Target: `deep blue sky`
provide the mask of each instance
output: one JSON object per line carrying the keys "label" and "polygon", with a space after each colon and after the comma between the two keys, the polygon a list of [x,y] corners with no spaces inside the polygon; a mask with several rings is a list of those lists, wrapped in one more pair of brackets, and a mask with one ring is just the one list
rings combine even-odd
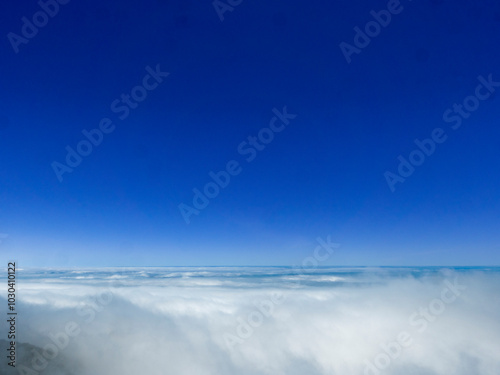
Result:
{"label": "deep blue sky", "polygon": [[[338,45],[342,42],[353,44],[354,28],[374,19],[369,11],[387,9],[387,1],[243,1],[220,20],[210,0],[70,1],[15,54],[7,33],[21,34],[22,16],[31,20],[40,7],[34,0],[4,3],[0,13],[1,43],[0,158],[0,233],[9,235],[0,243],[1,259],[15,259],[25,266],[185,265],[294,265],[313,253],[316,238],[329,236],[342,247],[323,265],[500,265],[499,197],[500,171],[499,154],[500,116],[498,95],[493,94],[455,130],[443,120],[443,112],[475,92],[480,74],[500,82],[500,5],[497,1],[401,0],[402,11],[348,64]],[[187,225],[177,207],[182,203],[192,205],[193,188],[201,189],[210,179],[209,172],[222,170],[234,158],[243,170]],[[82,131],[98,127],[103,116],[111,118],[116,128],[60,183],[50,164],[65,161],[67,146],[75,147],[83,138]],[[402,183],[397,183],[392,193],[383,174],[387,171],[397,173],[399,154],[407,158],[416,147],[413,139],[429,138],[435,128],[443,128],[448,138]],[[110,108],[110,103],[142,82],[147,66],[171,73],[123,122]],[[284,109],[298,116],[248,163],[237,149],[239,144],[269,125],[273,108]]]}

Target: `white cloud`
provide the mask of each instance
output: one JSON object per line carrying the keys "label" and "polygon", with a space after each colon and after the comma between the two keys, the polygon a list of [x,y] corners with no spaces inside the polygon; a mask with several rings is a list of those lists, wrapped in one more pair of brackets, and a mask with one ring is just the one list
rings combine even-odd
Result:
{"label": "white cloud", "polygon": [[[266,268],[240,268],[160,269],[135,269],[23,271],[23,281],[19,284],[18,321],[19,341],[38,347],[38,352],[53,341],[49,337],[64,332],[67,322],[76,322],[82,330],[55,358],[47,362],[46,374],[100,375],[159,374],[215,375],[278,374],[364,374],[366,360],[372,360],[383,351],[382,346],[394,341],[402,331],[408,332],[414,341],[382,372],[387,375],[396,374],[442,375],[457,374],[498,375],[500,344],[500,272],[493,270],[445,271],[397,269],[375,269],[371,270],[336,268],[312,270],[299,277],[288,269]],[[439,299],[447,279],[452,282],[456,279],[468,288],[421,332],[409,323],[409,317],[421,307],[427,307],[435,298]],[[252,333],[230,348],[226,345],[225,334],[237,335],[238,326],[259,312],[258,301],[270,301],[278,293],[283,293],[284,299],[272,307],[272,314],[266,315]],[[30,349],[25,357],[18,360],[31,367]],[[1,326],[0,338],[6,337],[5,327]],[[28,346],[23,343],[19,354]],[[112,281],[113,274],[121,277]]]}

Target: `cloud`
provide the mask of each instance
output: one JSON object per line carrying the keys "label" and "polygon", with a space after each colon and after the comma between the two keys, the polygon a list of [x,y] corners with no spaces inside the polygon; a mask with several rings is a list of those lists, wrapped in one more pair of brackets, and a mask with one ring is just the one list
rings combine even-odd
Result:
{"label": "cloud", "polygon": [[[33,371],[32,359],[39,354],[52,354],[49,348],[57,348],[57,354],[39,374],[107,375],[150,374],[242,375],[253,374],[372,374],[365,363],[372,362],[405,331],[412,338],[412,344],[400,350],[383,372],[388,375],[401,373],[425,375],[474,374],[497,375],[500,367],[500,299],[499,295],[500,273],[498,269],[441,270],[433,269],[366,269],[324,268],[297,272],[287,268],[131,268],[125,269],[70,270],[23,270],[18,292],[18,362]],[[435,300],[440,300],[447,283],[463,285],[465,289],[451,302],[442,303],[444,310],[437,313]],[[425,329],[414,321],[418,318],[427,320]],[[7,338],[6,326],[0,327],[0,338]],[[227,337],[237,338],[229,346]],[[420,312],[427,308],[428,319]],[[5,366],[6,374],[15,373]]]}

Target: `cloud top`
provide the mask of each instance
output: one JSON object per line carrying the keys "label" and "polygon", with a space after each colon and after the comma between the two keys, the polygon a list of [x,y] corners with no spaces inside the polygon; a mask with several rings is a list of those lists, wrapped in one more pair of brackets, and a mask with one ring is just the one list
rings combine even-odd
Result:
{"label": "cloud top", "polygon": [[[325,268],[302,270],[281,267],[211,268],[171,268],[61,269],[26,270],[19,273],[18,306],[18,366],[16,371],[1,364],[4,373],[93,375],[159,374],[293,374],[411,374],[428,375],[471,374],[498,375],[500,344],[500,269],[374,268]],[[6,338],[7,326],[1,325],[0,339]]]}

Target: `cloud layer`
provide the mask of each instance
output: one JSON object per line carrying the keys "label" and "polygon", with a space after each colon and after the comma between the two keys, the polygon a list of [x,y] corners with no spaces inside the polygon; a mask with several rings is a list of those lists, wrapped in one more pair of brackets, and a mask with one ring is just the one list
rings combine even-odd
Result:
{"label": "cloud layer", "polygon": [[[40,374],[106,375],[151,374],[241,375],[260,374],[411,374],[428,375],[471,374],[498,375],[500,367],[500,269],[378,269],[326,268],[310,270],[295,270],[288,268],[123,268],[119,269],[27,270],[19,271],[18,302],[18,353],[16,370],[7,367],[5,358],[0,365],[3,373]],[[0,340],[7,337],[7,325],[0,325]]]}

